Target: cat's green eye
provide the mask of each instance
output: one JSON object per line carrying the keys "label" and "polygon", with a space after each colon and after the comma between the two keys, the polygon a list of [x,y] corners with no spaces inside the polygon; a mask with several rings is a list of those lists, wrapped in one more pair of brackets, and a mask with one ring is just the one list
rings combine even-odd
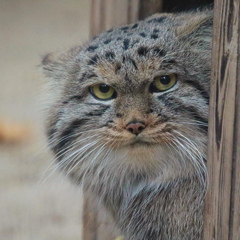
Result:
{"label": "cat's green eye", "polygon": [[160,92],[165,91],[169,89],[175,85],[177,81],[177,78],[175,74],[170,74],[168,75],[164,75],[155,77],[153,82],[150,87],[150,92]]}
{"label": "cat's green eye", "polygon": [[95,85],[91,87],[90,86],[90,91],[92,95],[96,98],[100,100],[109,100],[116,97],[116,91],[112,87],[105,84],[98,84],[96,85]]}

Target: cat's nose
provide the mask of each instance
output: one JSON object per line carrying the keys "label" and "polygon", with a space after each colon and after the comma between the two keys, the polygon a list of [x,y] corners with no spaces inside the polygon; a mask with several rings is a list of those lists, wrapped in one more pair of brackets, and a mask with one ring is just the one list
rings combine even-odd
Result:
{"label": "cat's nose", "polygon": [[131,122],[127,124],[126,129],[130,132],[137,135],[142,132],[145,128],[146,126],[144,122],[140,122],[134,121],[135,122]]}

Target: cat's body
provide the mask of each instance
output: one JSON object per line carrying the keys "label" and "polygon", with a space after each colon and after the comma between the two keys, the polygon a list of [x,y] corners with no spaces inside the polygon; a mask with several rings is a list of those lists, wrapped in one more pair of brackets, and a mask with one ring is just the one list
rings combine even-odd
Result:
{"label": "cat's body", "polygon": [[210,71],[212,16],[210,11],[190,13],[155,15],[136,24],[114,29],[100,35],[84,46],[74,48],[66,53],[46,56],[43,61],[43,69],[47,77],[51,77],[52,97],[47,123],[47,132],[51,148],[57,155],[60,167],[87,191],[91,192],[110,211],[123,233],[125,240],[180,240],[202,239],[203,213],[203,200],[206,177],[205,169]]}

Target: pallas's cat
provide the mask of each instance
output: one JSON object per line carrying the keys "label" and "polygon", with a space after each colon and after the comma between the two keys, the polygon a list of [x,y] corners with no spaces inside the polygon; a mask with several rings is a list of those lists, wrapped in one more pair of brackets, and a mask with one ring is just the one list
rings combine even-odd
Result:
{"label": "pallas's cat", "polygon": [[158,14],[134,24],[112,29],[99,35],[83,46],[75,47],[64,53],[49,54],[42,60],[42,67],[50,87],[50,101],[46,127],[50,147],[56,155],[59,167],[77,183],[82,185],[85,191],[90,191],[92,195],[109,210],[123,234],[125,240],[181,240],[202,239],[203,213],[203,200],[207,176],[205,166],[206,156],[208,116],[212,22],[212,11],[205,11],[174,14]]}

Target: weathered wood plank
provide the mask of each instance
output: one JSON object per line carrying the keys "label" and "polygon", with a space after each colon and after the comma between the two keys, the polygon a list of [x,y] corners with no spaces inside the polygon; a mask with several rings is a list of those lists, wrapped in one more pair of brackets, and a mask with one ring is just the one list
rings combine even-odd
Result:
{"label": "weathered wood plank", "polygon": [[139,6],[139,10],[138,17],[140,20],[145,18],[155,13],[160,12],[162,11],[163,5],[163,1],[161,0],[140,0]]}
{"label": "weathered wood plank", "polygon": [[162,0],[92,0],[91,17],[91,26],[90,33],[91,37],[96,35],[105,30],[109,30],[110,28],[126,24],[135,22],[153,14],[162,11]]}
{"label": "weathered wood plank", "polygon": [[134,22],[138,20],[139,18],[139,0],[92,0],[91,17],[91,26],[90,33],[91,37],[96,35],[105,30],[107,30],[113,27],[118,26],[125,24]]}
{"label": "weathered wood plank", "polygon": [[208,161],[207,166],[209,174],[209,180],[210,184],[206,200],[205,209],[205,219],[204,240],[240,240],[240,0],[215,0],[215,7],[212,64],[212,79],[210,109],[209,122],[209,138]]}

